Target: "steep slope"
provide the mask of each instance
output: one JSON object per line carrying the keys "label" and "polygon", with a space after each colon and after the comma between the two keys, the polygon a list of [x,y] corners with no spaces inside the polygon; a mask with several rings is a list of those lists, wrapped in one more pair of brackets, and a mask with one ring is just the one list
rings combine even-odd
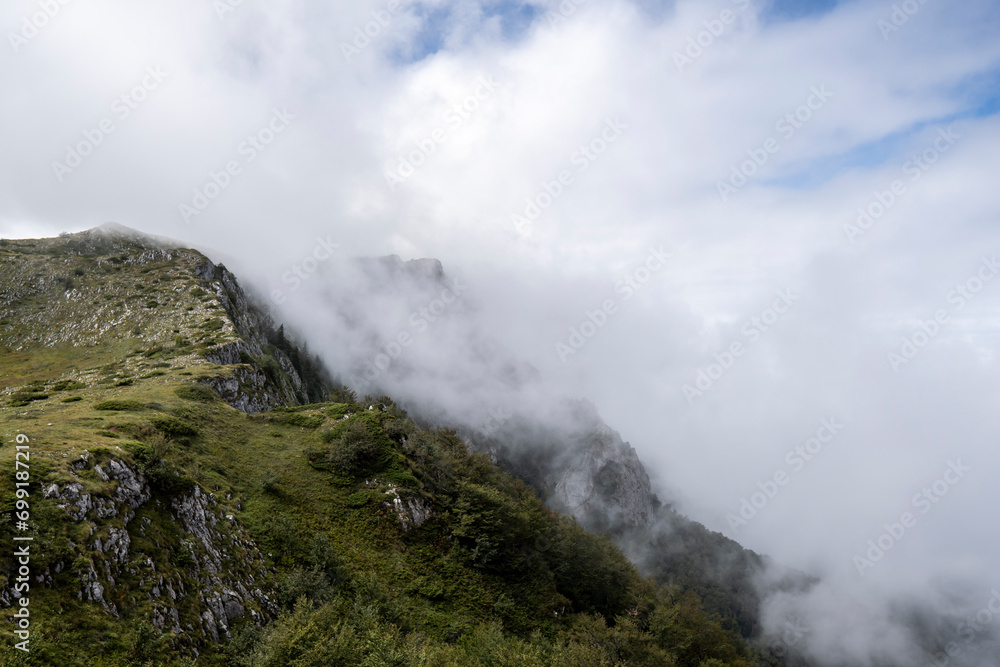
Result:
{"label": "steep slope", "polygon": [[651,486],[649,476],[633,447],[602,420],[593,404],[549,392],[538,371],[501,346],[479,323],[477,304],[468,298],[465,284],[448,276],[439,261],[427,259],[407,261],[393,256],[322,267],[309,292],[302,290],[297,297],[324,304],[322,310],[291,305],[283,311],[301,327],[317,331],[312,341],[346,384],[362,392],[394,395],[421,424],[454,427],[466,442],[532,486],[552,509],[571,514],[586,528],[612,536],[648,574],[698,592],[710,607],[748,637],[760,638],[761,627],[758,617],[761,595],[755,582],[765,566],[761,557],[661,504]]}
{"label": "steep slope", "polygon": [[225,267],[217,266],[198,252],[148,238],[121,226],[110,225],[78,234],[34,241],[2,240],[0,272],[0,326],[0,344],[22,359],[37,357],[36,348],[43,348],[52,370],[42,367],[28,379],[45,381],[64,369],[55,360],[64,360],[70,365],[108,360],[110,366],[81,369],[67,378],[119,384],[168,365],[165,361],[198,366],[208,382],[235,406],[248,412],[324,398],[321,366],[278,335],[267,313],[252,305]]}
{"label": "steep slope", "polygon": [[[9,548],[0,553],[0,604],[8,621],[22,608],[30,608],[30,654],[5,643],[0,647],[2,664],[75,665],[269,665],[312,664],[475,665],[499,659],[517,665],[638,665],[765,664],[740,639],[705,612],[696,596],[645,581],[614,545],[547,509],[529,487],[469,450],[454,431],[421,427],[387,398],[358,401],[351,392],[322,388],[322,371],[251,303],[230,273],[198,253],[116,228],[53,239],[0,242],[0,372],[5,388],[0,399],[0,470],[0,541],[12,546],[15,537],[32,537],[26,582]],[[28,493],[18,496],[15,458],[22,458]]]}

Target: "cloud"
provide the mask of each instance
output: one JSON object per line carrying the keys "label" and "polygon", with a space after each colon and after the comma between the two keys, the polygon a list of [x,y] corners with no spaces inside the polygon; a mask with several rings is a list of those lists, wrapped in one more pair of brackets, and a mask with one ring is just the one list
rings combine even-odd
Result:
{"label": "cloud", "polygon": [[[6,236],[48,235],[113,221],[198,244],[269,294],[274,288],[289,292],[285,311],[321,348],[321,329],[338,316],[309,303],[321,281],[310,279],[293,292],[282,276],[326,239],[340,245],[327,270],[355,254],[435,257],[467,285],[476,328],[540,371],[550,391],[587,396],[638,451],[669,497],[691,516],[784,563],[821,572],[828,584],[807,599],[773,601],[777,626],[785,604],[818,629],[805,640],[815,653],[864,664],[904,640],[896,607],[910,592],[923,605],[940,603],[940,590],[958,591],[973,613],[989,599],[1000,543],[989,529],[998,469],[995,440],[998,282],[988,283],[961,307],[948,296],[1000,248],[993,177],[1000,138],[994,91],[1000,53],[997,3],[826,2],[803,16],[780,4],[677,2],[402,3],[394,13],[381,0],[336,7],[307,0],[275,7],[245,0],[220,16],[211,2],[186,1],[131,10],[106,1],[67,4],[29,39],[0,59],[8,92],[0,114],[5,149],[0,162],[0,233]],[[724,518],[831,415],[845,420],[845,430],[737,535]],[[972,469],[861,581],[851,559],[912,505],[912,497],[959,457]],[[554,347],[616,291],[614,285],[662,245],[672,258],[565,364]],[[430,338],[411,348],[414,368],[440,364],[434,387],[444,401],[461,401],[462,365],[446,366],[448,338]],[[747,349],[703,397],[691,405],[681,390],[737,340]],[[897,373],[887,358],[943,308],[949,320]],[[241,169],[200,214],[186,221],[179,209],[233,160]],[[802,296],[793,307],[752,342],[742,329],[787,288]],[[107,117],[115,128],[61,183],[53,169]],[[149,66],[169,75],[122,119],[112,105],[141,84]],[[718,189],[771,139],[778,145],[726,201]],[[276,109],[293,117],[251,161],[240,146],[266,129]],[[844,231],[898,182],[905,188],[859,237]],[[21,34],[39,4],[17,1],[0,18],[6,33]],[[393,336],[409,327],[406,309],[375,316],[378,333]],[[872,630],[835,654],[834,639],[857,630],[849,618],[861,612]],[[393,190],[385,175],[416,154],[421,163]],[[541,193],[553,198],[526,227],[512,223]],[[822,85],[833,94],[806,118],[794,115]],[[960,136],[946,152],[928,153],[948,127]],[[326,347],[331,362],[348,364],[352,347]],[[614,141],[597,142],[609,121],[625,128]],[[348,59],[345,50],[368,27],[367,43]],[[565,171],[572,177],[555,198],[550,188]]]}

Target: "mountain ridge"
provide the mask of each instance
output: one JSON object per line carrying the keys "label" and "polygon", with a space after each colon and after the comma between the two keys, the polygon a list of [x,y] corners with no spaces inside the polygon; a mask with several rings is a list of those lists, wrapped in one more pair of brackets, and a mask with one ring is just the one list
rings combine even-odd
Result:
{"label": "mountain ridge", "polygon": [[[631,664],[697,664],[710,655],[730,665],[763,664],[733,631],[704,611],[696,595],[645,581],[611,542],[544,508],[532,489],[470,451],[453,430],[422,428],[388,397],[357,397],[346,388],[328,387],[316,403],[308,390],[310,357],[256,308],[230,272],[195,251],[146,244],[114,229],[44,240],[0,242],[3,394],[0,415],[8,442],[19,433],[30,440],[37,491],[32,500],[37,543],[47,545],[31,564],[37,574],[31,597],[37,625],[34,663],[4,646],[4,664],[166,664],[289,664],[294,656],[333,656],[355,665],[378,644],[399,664],[418,664],[418,655],[439,655],[439,664],[479,664],[483,641],[519,657],[516,664],[600,664],[616,652]],[[14,561],[0,557],[0,604],[10,610],[21,598],[12,590]],[[0,504],[14,508],[12,479],[0,479]],[[97,635],[94,650],[113,657],[95,662],[83,647]],[[5,539],[15,532],[7,511],[0,521]],[[14,453],[4,446],[0,456],[11,467]],[[301,633],[308,627],[326,627],[322,636]],[[322,637],[340,637],[336,648]]]}

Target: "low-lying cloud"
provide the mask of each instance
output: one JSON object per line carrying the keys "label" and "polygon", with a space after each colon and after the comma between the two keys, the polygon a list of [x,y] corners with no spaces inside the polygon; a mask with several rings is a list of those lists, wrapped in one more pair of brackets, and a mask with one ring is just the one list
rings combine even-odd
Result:
{"label": "low-lying cloud", "polygon": [[[1,110],[0,234],[39,237],[113,221],[197,244],[249,281],[338,373],[486,424],[555,396],[586,396],[638,451],[666,501],[705,524],[778,561],[822,577],[807,594],[776,594],[763,608],[771,634],[819,664],[984,664],[993,634],[1000,543],[990,512],[996,506],[997,284],[984,276],[1000,247],[993,179],[1000,140],[994,83],[1000,57],[997,3],[847,1],[791,19],[783,3],[598,0],[497,5],[469,0],[331,5],[305,0],[290,4],[180,2],[132,9],[108,2],[40,4],[17,0],[0,17],[10,48],[0,65],[9,93]],[[405,259],[437,257],[456,286],[447,295],[412,289],[405,280],[377,287],[348,258],[394,253]],[[958,462],[969,470],[924,515],[912,499]],[[646,263],[652,247],[670,254],[626,302],[614,286]],[[818,453],[807,449],[822,419],[846,424]],[[170,74],[140,102],[134,99],[152,65]],[[115,117],[111,104],[126,95],[136,103],[128,118]],[[732,526],[745,499],[757,512],[746,525]],[[812,458],[799,470],[786,457],[799,446]],[[239,149],[250,137],[261,144],[252,162]],[[870,541],[884,553],[877,562],[867,556]],[[861,576],[854,556],[873,561]],[[273,115],[289,113],[279,135]]]}

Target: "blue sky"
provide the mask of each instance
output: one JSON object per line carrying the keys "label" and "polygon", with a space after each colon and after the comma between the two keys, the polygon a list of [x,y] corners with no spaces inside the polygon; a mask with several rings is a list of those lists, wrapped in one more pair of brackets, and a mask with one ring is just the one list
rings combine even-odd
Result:
{"label": "blue sky", "polygon": [[819,16],[835,8],[839,0],[771,0],[766,3],[763,15],[764,20],[774,22],[800,19],[808,17]]}
{"label": "blue sky", "polygon": [[[436,53],[444,46],[449,33],[455,28],[455,21],[459,20],[451,6],[447,5],[433,7],[418,2],[410,7],[410,12],[421,21],[421,28],[408,45],[408,49],[397,51],[391,58],[398,64],[411,64]],[[512,0],[487,0],[481,4],[481,23],[496,18],[500,19],[502,39],[509,41],[515,41],[521,38],[537,20],[544,19],[545,11],[535,3]],[[820,16],[834,9],[839,0],[768,0],[762,4],[761,19],[766,23],[778,23]],[[655,21],[664,20],[668,15],[674,3],[661,0],[638,0],[635,5],[643,14]]]}
{"label": "blue sky", "polygon": [[841,154],[824,155],[808,162],[789,165],[790,173],[773,178],[762,180],[761,185],[797,189],[813,189],[850,169],[873,169],[882,165],[895,163],[902,167],[904,160],[899,155],[909,156],[907,150],[918,136],[924,134],[930,128],[947,126],[968,119],[984,118],[1000,113],[1000,70],[992,70],[971,76],[953,85],[948,95],[953,100],[956,111],[941,117],[929,118],[900,129],[876,140],[852,148]]}
{"label": "blue sky", "polygon": [[[413,5],[410,11],[421,21],[421,27],[409,44],[407,49],[398,51],[392,57],[394,62],[406,65],[419,61],[438,52],[442,48],[458,20],[468,20],[468,17],[458,17],[451,6],[432,7],[418,2]],[[526,33],[540,14],[538,7],[531,3],[504,0],[484,2],[480,8],[482,14],[477,18],[480,25],[495,19],[499,19],[501,38],[506,41],[516,41]],[[476,26],[471,26],[474,35]]]}

